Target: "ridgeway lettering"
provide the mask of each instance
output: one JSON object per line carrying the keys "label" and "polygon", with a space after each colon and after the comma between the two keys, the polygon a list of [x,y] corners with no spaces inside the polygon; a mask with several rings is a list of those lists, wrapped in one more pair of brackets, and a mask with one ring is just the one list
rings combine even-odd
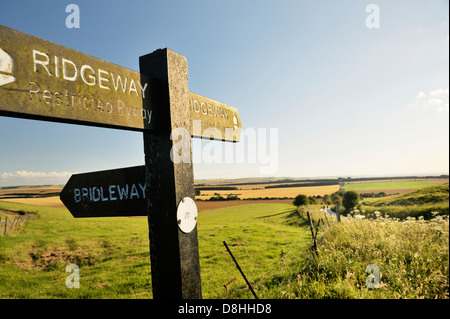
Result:
{"label": "ridgeway lettering", "polygon": [[54,56],[53,61],[47,53],[33,49],[32,53],[33,59],[33,72],[43,72],[50,76],[54,76],[69,81],[75,81],[80,78],[86,85],[91,86],[98,85],[99,88],[107,90],[114,90],[117,92],[123,91],[122,92],[129,95],[136,94],[136,96],[146,98],[145,92],[148,87],[148,83],[141,84],[140,80],[131,79],[114,74],[106,70],[100,69],[101,68],[95,69],[92,66],[85,64],[80,67],[73,61],[62,57]]}

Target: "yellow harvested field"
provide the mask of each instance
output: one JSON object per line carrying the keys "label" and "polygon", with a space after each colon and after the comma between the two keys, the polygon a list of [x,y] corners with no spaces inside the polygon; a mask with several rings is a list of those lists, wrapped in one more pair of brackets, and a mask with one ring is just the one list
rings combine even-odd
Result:
{"label": "yellow harvested field", "polygon": [[41,195],[60,192],[62,190],[62,186],[50,186],[34,187],[30,187],[22,186],[24,187],[7,188],[1,189],[0,187],[0,195],[1,197],[10,196],[15,196],[19,197],[19,193],[21,196],[29,194],[30,195]]}
{"label": "yellow harvested field", "polygon": [[[282,185],[286,188],[290,188],[288,187],[292,184],[299,184],[299,182],[291,182],[289,183],[285,183],[277,184],[273,183],[261,184],[252,184],[240,185],[236,185],[230,184],[225,186],[229,186],[236,187],[240,190],[246,190],[259,189],[263,189],[267,186],[277,186]],[[210,185],[212,186],[216,186],[220,187],[222,185]]]}
{"label": "yellow harvested field", "polygon": [[59,196],[50,196],[52,197],[32,198],[10,198],[1,200],[1,201],[17,203],[24,204],[41,206],[52,207],[61,208],[65,208],[64,204],[61,202]]}
{"label": "yellow harvested field", "polygon": [[219,194],[220,196],[225,197],[230,194],[235,195],[242,199],[253,198],[263,198],[267,197],[271,198],[275,197],[279,198],[286,197],[293,198],[300,194],[303,194],[309,196],[319,195],[323,196],[327,194],[331,194],[339,190],[340,185],[331,185],[327,186],[299,187],[275,188],[264,189],[260,189],[222,190],[206,190],[200,192],[200,196],[196,196],[197,199],[201,199],[205,200],[215,196],[215,194]]}

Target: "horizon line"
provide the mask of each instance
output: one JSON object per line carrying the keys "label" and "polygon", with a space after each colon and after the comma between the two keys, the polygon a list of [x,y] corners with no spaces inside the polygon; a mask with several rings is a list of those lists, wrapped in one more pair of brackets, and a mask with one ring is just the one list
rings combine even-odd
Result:
{"label": "horizon line", "polygon": [[[227,181],[247,179],[273,180],[277,180],[281,182],[284,180],[298,181],[305,180],[313,180],[328,179],[330,178],[335,179],[370,178],[425,178],[438,178],[440,177],[445,178],[449,178],[449,171],[444,173],[426,174],[420,174],[392,175],[377,175],[379,174],[371,175],[357,175],[343,176],[335,175],[327,176],[305,177],[287,177],[289,176],[281,177],[272,176],[266,177],[259,177],[255,176],[251,177],[224,178],[212,178],[194,179],[194,184],[200,181],[212,181],[216,180]],[[22,184],[18,185],[0,186],[0,189],[14,188],[27,187],[41,187],[60,186],[64,187],[65,184]]]}

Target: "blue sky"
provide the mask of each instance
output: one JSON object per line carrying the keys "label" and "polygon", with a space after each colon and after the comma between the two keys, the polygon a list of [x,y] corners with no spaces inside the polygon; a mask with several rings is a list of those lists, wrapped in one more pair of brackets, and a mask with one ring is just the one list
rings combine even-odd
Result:
{"label": "blue sky", "polygon": [[[449,161],[449,32],[448,1],[427,0],[363,1],[342,0],[298,1],[225,0],[167,1],[50,1],[0,0],[0,24],[138,71],[138,57],[166,46],[188,58],[189,90],[238,108],[244,129],[265,128],[269,139],[270,127],[279,130],[276,147],[267,146],[266,152],[276,155],[276,169],[264,174],[261,169],[265,165],[259,157],[256,163],[194,163],[195,179],[277,176],[301,177],[435,174],[448,173]],[[73,172],[86,172],[144,164],[142,133],[20,119],[0,116],[0,186],[31,184],[63,184]],[[72,2],[80,7],[80,29],[67,29],[65,8]],[[372,3],[379,7],[380,28],[368,28],[366,6]],[[203,141],[194,143],[193,152],[198,155],[206,146],[223,147],[218,142]]]}

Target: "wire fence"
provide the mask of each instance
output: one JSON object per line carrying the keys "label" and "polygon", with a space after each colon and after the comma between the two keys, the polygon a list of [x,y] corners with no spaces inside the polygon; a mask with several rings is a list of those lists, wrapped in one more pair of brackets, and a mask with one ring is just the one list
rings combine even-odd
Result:
{"label": "wire fence", "polygon": [[[311,234],[307,235],[303,232],[299,235],[298,239],[290,243],[286,251],[282,250],[280,256],[267,266],[263,266],[255,264],[246,274],[254,289],[259,293],[264,292],[270,285],[271,294],[274,294],[282,298],[285,293],[282,288],[292,282],[299,280],[300,269],[304,263],[305,260],[309,255],[312,259],[317,252],[315,242],[318,237],[318,233],[324,232],[329,225],[328,217],[325,212],[324,218],[319,218],[315,215],[315,222],[309,217],[309,227]],[[249,289],[247,286],[242,286],[231,288],[227,286],[237,279],[235,279],[224,285],[226,292],[223,298],[227,297],[229,291],[233,290],[240,294],[242,294]],[[269,283],[275,280],[277,285]],[[279,287],[277,291],[275,285]]]}
{"label": "wire fence", "polygon": [[[247,275],[255,290],[262,294],[266,288],[274,278],[277,278],[277,285],[280,287],[290,282],[296,278],[296,274],[291,267],[295,262],[303,259],[310,249],[310,245],[305,245],[305,240],[304,236],[299,236],[299,238],[290,244],[285,252],[283,250],[279,257],[267,266],[255,265],[250,269],[248,270]],[[240,295],[244,294],[249,289],[245,285],[228,290],[233,290]],[[280,290],[277,294],[283,294]]]}
{"label": "wire fence", "polygon": [[25,224],[27,220],[36,218],[35,214],[21,213],[23,214],[13,214],[6,216],[0,216],[0,236],[5,236],[17,229],[21,226]]}

